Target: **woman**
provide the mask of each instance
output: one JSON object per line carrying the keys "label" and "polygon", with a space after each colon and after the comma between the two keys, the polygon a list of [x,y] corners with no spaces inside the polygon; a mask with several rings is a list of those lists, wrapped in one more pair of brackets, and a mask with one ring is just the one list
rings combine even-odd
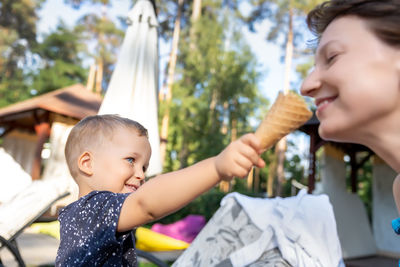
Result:
{"label": "woman", "polygon": [[[400,173],[400,4],[400,0],[332,0],[318,6],[308,14],[307,21],[309,28],[316,34],[318,43],[315,59],[315,66],[313,70],[304,81],[301,90],[301,94],[314,98],[317,108],[316,114],[320,121],[319,132],[321,137],[327,140],[358,143],[370,148],[390,165],[396,172]],[[400,214],[400,174],[393,183],[393,191],[397,208]]]}

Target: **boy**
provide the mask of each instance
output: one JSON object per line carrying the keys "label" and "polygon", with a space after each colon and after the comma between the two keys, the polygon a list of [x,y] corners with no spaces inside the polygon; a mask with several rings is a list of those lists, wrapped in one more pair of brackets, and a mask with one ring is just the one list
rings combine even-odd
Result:
{"label": "boy", "polygon": [[231,180],[233,176],[245,177],[253,165],[263,168],[265,164],[259,156],[261,150],[259,141],[254,134],[247,134],[229,145],[218,155],[181,170],[159,175],[144,184],[145,174],[151,154],[151,150],[147,135],[147,130],[137,122],[114,115],[98,115],[85,118],[72,129],[66,144],[65,153],[69,169],[79,187],[79,199],[62,210],[59,217],[61,228],[61,240],[55,266],[138,266],[134,246],[134,238],[131,232],[133,228],[162,217],[182,207],[223,180]]}

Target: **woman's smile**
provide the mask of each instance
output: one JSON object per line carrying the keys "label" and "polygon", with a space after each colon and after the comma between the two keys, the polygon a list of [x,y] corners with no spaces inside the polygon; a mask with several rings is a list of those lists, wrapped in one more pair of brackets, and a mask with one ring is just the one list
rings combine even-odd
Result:
{"label": "woman's smile", "polygon": [[317,98],[315,101],[315,103],[317,107],[317,112],[316,110],[317,116],[323,111],[323,110],[327,108],[327,106],[334,101],[338,97],[336,96],[333,96],[329,97],[325,97]]}

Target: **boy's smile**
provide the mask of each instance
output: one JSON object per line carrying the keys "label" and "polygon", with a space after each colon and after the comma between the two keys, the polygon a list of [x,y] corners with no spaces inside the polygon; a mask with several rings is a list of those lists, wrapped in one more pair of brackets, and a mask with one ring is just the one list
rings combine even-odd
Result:
{"label": "boy's smile", "polygon": [[127,189],[128,190],[132,192],[136,191],[140,186],[140,185],[133,184],[129,183],[126,183],[125,186]]}

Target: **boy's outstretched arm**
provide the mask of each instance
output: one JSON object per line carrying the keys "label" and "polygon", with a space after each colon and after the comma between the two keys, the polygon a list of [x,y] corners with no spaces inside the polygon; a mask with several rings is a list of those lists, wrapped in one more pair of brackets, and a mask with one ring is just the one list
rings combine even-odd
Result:
{"label": "boy's outstretched arm", "polygon": [[236,176],[245,178],[253,166],[264,167],[265,163],[259,156],[262,151],[260,146],[260,142],[254,134],[246,134],[239,139],[231,143],[219,154],[215,157],[209,158],[191,166],[177,171],[159,175],[144,184],[135,192],[128,196],[122,207],[118,225],[118,232],[126,231],[167,215],[181,208],[203,193],[207,191],[217,184],[222,180],[230,180]]}

